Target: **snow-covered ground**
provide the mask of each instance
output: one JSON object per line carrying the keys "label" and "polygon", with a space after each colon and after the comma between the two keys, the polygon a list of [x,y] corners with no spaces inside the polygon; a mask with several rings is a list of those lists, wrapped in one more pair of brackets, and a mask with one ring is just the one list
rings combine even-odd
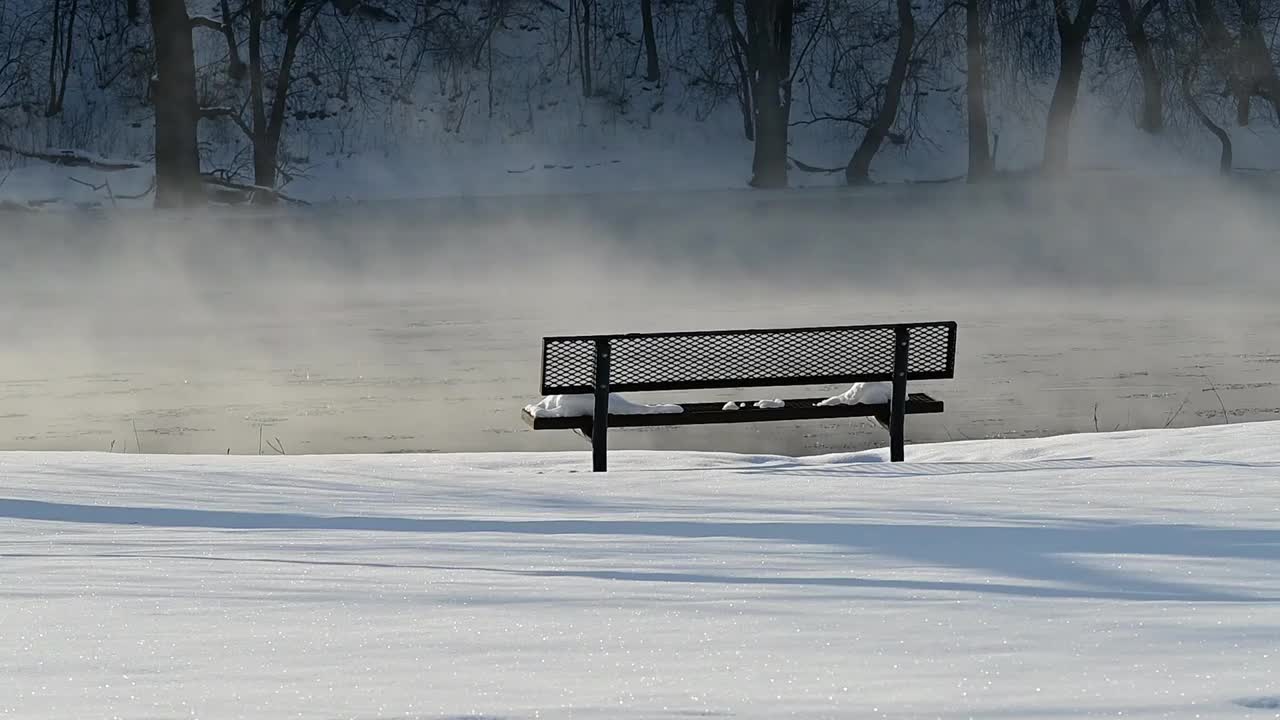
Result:
{"label": "snow-covered ground", "polygon": [[887,464],[884,451],[800,459],[719,454],[617,452],[609,475],[588,474],[585,453],[356,456],[268,458],[16,453],[0,455],[0,563],[0,716],[26,719],[108,717],[398,718],[905,717],[1274,717],[1280,687],[1280,422],[1206,428],[911,446],[907,464]]}

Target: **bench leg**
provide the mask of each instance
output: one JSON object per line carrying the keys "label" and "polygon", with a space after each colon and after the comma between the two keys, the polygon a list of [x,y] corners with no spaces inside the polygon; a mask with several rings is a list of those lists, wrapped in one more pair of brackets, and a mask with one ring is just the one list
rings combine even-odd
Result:
{"label": "bench leg", "polygon": [[593,472],[607,472],[607,411],[601,414],[598,409],[589,435],[592,445],[592,456]]}
{"label": "bench leg", "polygon": [[909,331],[905,328],[896,328],[895,333],[895,344],[890,421],[891,462],[904,462],[906,389],[908,365]]}
{"label": "bench leg", "polygon": [[597,340],[595,351],[595,384],[594,410],[591,433],[593,472],[607,472],[607,435],[609,404],[609,346],[607,340]]}

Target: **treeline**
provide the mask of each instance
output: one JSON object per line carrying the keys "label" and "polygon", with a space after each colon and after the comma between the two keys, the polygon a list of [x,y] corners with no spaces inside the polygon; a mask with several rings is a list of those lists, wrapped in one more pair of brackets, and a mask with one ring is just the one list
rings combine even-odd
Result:
{"label": "treeline", "polygon": [[[909,144],[927,132],[926,113],[948,110],[966,118],[970,180],[982,180],[995,172],[992,105],[1043,115],[1043,172],[1060,174],[1069,168],[1072,118],[1084,84],[1109,89],[1126,104],[1138,129],[1156,135],[1173,126],[1211,133],[1221,144],[1221,168],[1231,170],[1231,127],[1280,119],[1280,87],[1275,46],[1280,0],[293,0],[0,0],[0,150],[35,153],[44,148],[21,148],[19,129],[44,128],[46,147],[72,136],[91,144],[104,125],[141,112],[153,126],[157,206],[206,203],[210,183],[270,201],[291,176],[287,140],[313,123],[350,112],[369,119],[412,105],[425,92],[447,99],[452,111],[444,129],[461,130],[469,112],[494,116],[498,105],[534,104],[566,91],[624,110],[646,91],[678,86],[682,111],[699,115],[730,102],[741,112],[742,132],[754,145],[751,185],[769,189],[787,185],[789,136],[799,125],[844,128],[855,149],[842,163],[849,184],[869,181],[873,159],[886,143]],[[229,146],[231,159],[212,168],[208,157]]]}

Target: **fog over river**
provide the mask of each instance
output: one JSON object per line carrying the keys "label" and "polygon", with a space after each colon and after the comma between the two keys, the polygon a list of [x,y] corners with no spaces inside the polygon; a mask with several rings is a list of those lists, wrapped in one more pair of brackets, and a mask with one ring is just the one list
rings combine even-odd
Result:
{"label": "fog over river", "polygon": [[[1097,176],[1060,183],[1008,182],[980,189],[960,184],[833,190],[474,198],[201,213],[114,212],[0,215],[0,448],[254,454],[278,441],[288,453],[580,449],[585,441],[569,432],[530,432],[519,419],[519,407],[538,399],[539,338],[547,334],[708,329],[935,320],[960,322],[957,379],[915,385],[947,402],[946,414],[908,419],[910,442],[1280,419],[1280,293],[1272,279],[1280,266],[1280,194],[1259,182]],[[611,446],[810,453],[885,445],[888,436],[867,419],[622,431],[610,435]],[[815,395],[844,388],[718,391],[704,397],[742,399]],[[657,402],[672,395],[633,396]]]}

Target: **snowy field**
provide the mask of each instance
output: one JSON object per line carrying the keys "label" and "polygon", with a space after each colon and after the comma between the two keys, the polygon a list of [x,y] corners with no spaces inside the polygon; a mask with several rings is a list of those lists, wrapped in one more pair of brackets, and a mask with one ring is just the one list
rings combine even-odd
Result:
{"label": "snowy field", "polygon": [[911,446],[907,464],[888,465],[883,451],[807,458],[685,453],[618,452],[607,476],[588,474],[586,453],[290,457],[269,458],[1,453],[0,716],[16,718],[395,718],[1274,717],[1280,696],[1280,422],[1209,428]]}

